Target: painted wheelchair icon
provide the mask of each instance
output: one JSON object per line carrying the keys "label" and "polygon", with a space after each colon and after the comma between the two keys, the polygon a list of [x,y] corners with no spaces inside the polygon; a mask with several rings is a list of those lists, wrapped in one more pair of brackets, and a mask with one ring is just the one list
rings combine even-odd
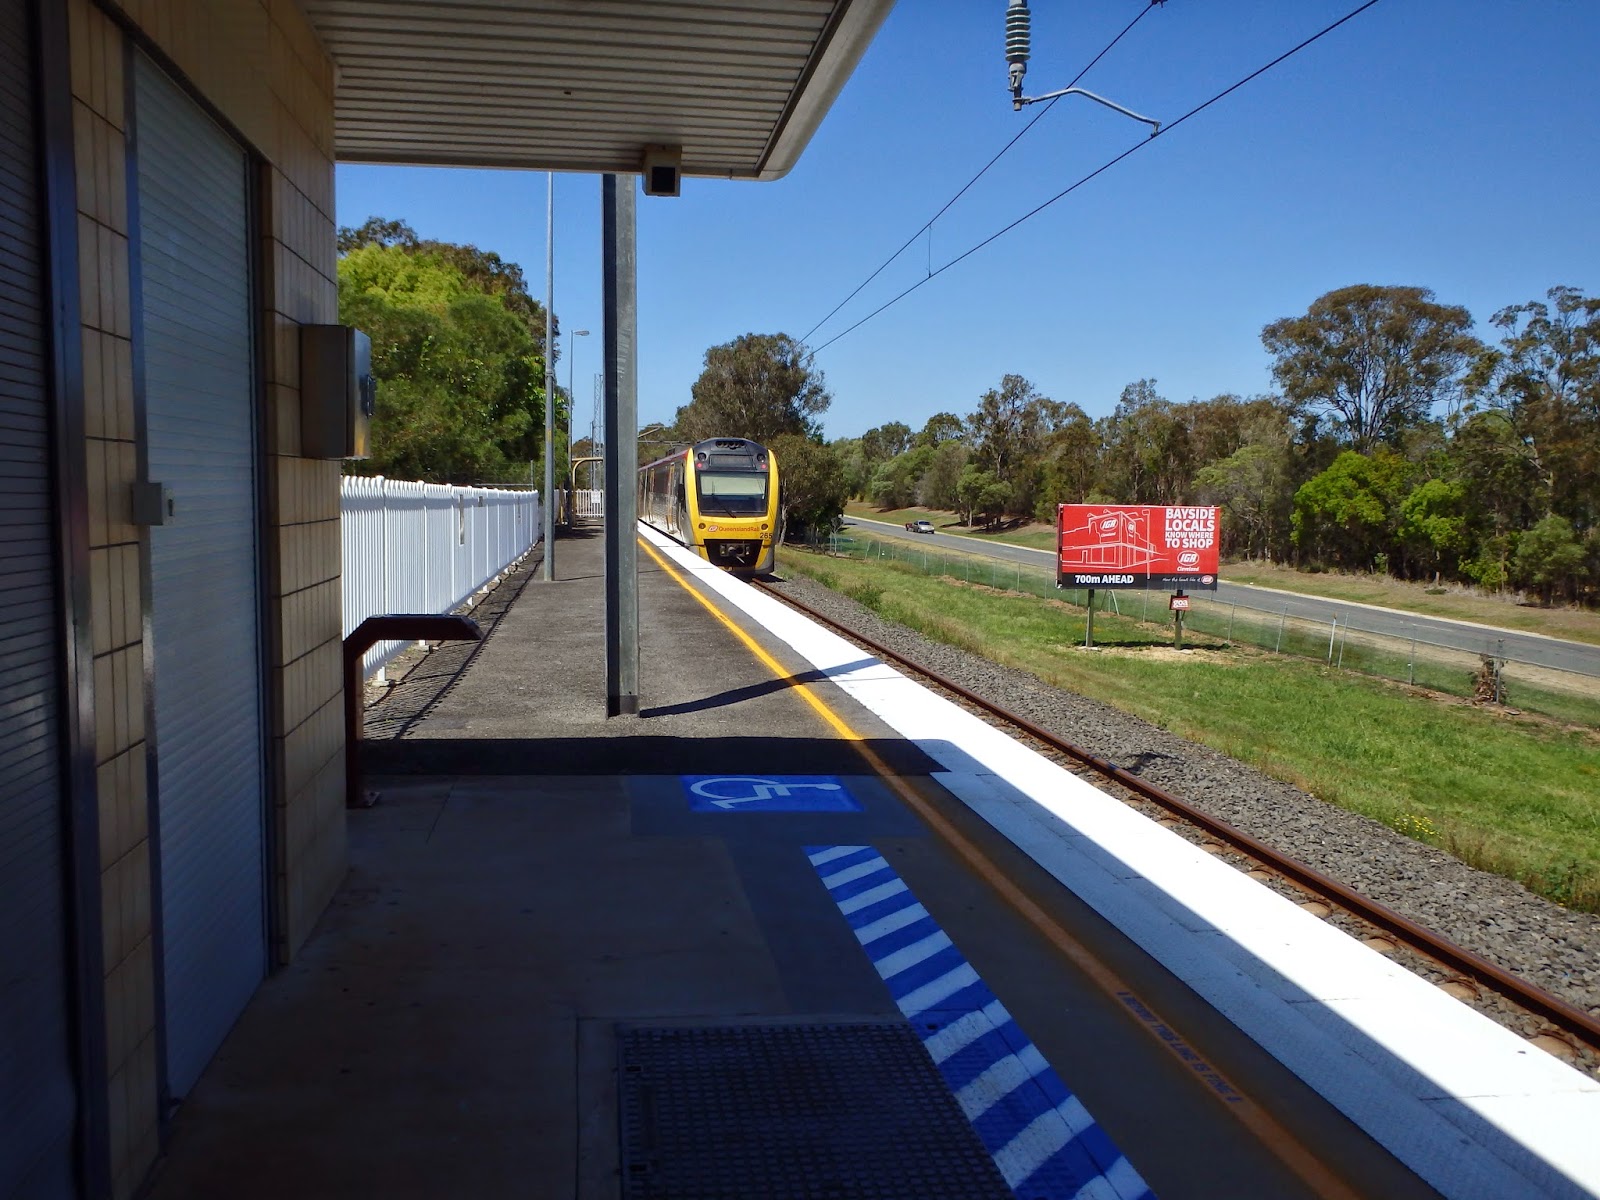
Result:
{"label": "painted wheelchair icon", "polygon": [[680,776],[691,811],[744,811],[781,812],[860,811],[862,806],[838,778],[831,776],[747,776],[741,775],[707,776]]}

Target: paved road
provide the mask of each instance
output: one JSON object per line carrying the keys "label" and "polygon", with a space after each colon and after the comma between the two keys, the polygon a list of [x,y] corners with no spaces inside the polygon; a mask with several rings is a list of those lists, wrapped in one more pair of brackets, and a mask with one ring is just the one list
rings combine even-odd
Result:
{"label": "paved road", "polygon": [[[1400,612],[1379,607],[1219,581],[1215,596],[1218,601],[1259,610],[1323,621],[1337,620],[1355,629],[1406,639],[1416,636],[1420,641],[1473,653],[1498,653],[1511,660],[1600,678],[1600,647],[1474,623]],[[1051,568],[1055,559],[1052,552],[957,535],[908,533],[901,525],[859,518],[846,518],[846,525],[855,525],[865,532],[941,549],[980,554],[1004,560]]]}

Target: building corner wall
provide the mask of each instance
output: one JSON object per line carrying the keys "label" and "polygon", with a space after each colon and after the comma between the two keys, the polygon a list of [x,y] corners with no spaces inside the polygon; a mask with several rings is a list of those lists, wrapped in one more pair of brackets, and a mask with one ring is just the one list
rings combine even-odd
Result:
{"label": "building corner wall", "polygon": [[152,909],[153,869],[148,816],[142,537],[130,520],[130,491],[138,470],[130,280],[127,134],[122,35],[114,23],[86,0],[69,0],[68,17],[76,188],[81,342],[84,371],[84,455],[90,547],[90,638],[93,650],[94,744],[97,784],[109,1163],[115,1196],[131,1195],[159,1149],[156,995]]}
{"label": "building corner wall", "polygon": [[114,1196],[135,1195],[159,1154],[161,1134],[159,903],[145,724],[153,659],[148,651],[148,536],[131,521],[131,486],[140,476],[142,420],[136,375],[137,205],[129,202],[131,116],[125,96],[125,63],[131,44],[150,51],[245,144],[255,162],[257,377],[261,382],[258,466],[264,499],[261,523],[268,763],[267,842],[273,960],[285,964],[303,943],[346,873],[341,657],[339,463],[299,457],[298,325],[337,321],[336,244],[333,198],[333,66],[293,0],[125,0],[119,7],[67,0],[77,212],[77,240],[84,389],[84,463],[90,547],[90,639],[93,648],[94,752],[97,773],[109,1156]]}
{"label": "building corner wall", "polygon": [[334,209],[334,82],[332,65],[300,11],[286,0],[270,4],[268,39],[274,157],[264,164],[259,182],[262,283],[261,347],[266,385],[266,461],[273,536],[270,633],[273,689],[272,746],[275,767],[274,958],[284,964],[298,951],[342,880],[346,871],[339,462],[300,458],[299,327],[304,324],[337,322],[337,245]]}

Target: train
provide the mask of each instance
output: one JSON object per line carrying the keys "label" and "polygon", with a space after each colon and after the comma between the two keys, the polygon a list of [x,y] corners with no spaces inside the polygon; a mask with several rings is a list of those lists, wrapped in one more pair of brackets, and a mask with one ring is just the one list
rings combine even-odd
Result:
{"label": "train", "polygon": [[676,450],[638,469],[638,517],[711,563],[743,576],[773,572],[776,546],[782,539],[782,501],[779,468],[775,456],[765,446],[744,438],[711,438]]}

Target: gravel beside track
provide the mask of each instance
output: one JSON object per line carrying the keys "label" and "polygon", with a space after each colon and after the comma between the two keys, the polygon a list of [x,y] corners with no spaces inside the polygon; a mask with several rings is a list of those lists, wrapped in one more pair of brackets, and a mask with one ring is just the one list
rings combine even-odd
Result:
{"label": "gravel beside track", "polygon": [[[1087,697],[1053,688],[1031,674],[1002,666],[887,621],[854,601],[796,573],[774,583],[774,592],[785,593],[1053,733],[1136,774],[1205,811],[1592,1014],[1600,1015],[1600,917],[1568,910],[1535,895],[1516,882],[1474,869],[1436,848],[1405,837],[1368,818],[1343,810],[1245,765]],[[1553,1040],[1545,1023],[1495,996],[1455,984],[1452,976],[1406,949],[1390,949],[1379,948],[1502,1023],[1600,1078],[1600,1056],[1561,1035]],[[1372,928],[1337,910],[1327,918],[1364,940],[1373,936]],[[1075,763],[1063,762],[1115,795],[1130,795]],[[1301,902],[1306,895],[1276,876],[1262,881]],[[1202,845],[1211,839],[1193,827],[1173,823],[1172,829]],[[1247,871],[1256,864],[1227,850],[1220,856]],[[1151,817],[1165,813],[1144,800],[1135,803]]]}

